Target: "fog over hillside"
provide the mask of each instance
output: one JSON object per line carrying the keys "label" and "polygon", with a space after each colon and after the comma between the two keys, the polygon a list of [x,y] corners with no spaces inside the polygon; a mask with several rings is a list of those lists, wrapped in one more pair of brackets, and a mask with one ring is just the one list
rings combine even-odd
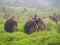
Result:
{"label": "fog over hillside", "polygon": [[23,5],[28,5],[36,7],[41,7],[39,8],[44,7],[44,8],[49,7],[59,9],[60,9],[60,0],[0,0],[0,4],[9,4],[20,5],[25,4]]}

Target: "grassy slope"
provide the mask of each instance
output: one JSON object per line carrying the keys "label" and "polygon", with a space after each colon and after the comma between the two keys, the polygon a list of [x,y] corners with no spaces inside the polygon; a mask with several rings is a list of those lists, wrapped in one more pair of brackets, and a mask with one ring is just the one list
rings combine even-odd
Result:
{"label": "grassy slope", "polygon": [[[59,25],[58,24],[54,24],[54,22],[50,22],[49,20],[48,22],[46,21],[47,23],[46,23],[47,29],[43,31],[40,31],[40,32],[34,32],[33,34],[28,35],[24,33],[24,28],[23,27],[24,27],[24,24],[26,20],[25,20],[25,18],[21,20],[23,20],[18,22],[17,32],[14,32],[14,33],[8,33],[4,31],[4,20],[3,19],[0,19],[0,45],[60,45],[60,34],[59,33],[58,34],[56,29],[55,26],[60,26],[60,22]],[[23,16],[25,16],[25,14],[29,15],[30,14],[32,13],[34,14],[35,13],[39,14],[39,15],[47,16],[48,14],[44,13],[40,11],[37,11],[33,9],[33,11],[32,12],[30,8],[29,11],[24,13],[24,14],[22,12]],[[13,13],[15,11],[20,14],[21,17],[21,13],[20,13],[15,10],[14,10],[14,8],[12,8],[13,9]],[[53,27],[53,28],[49,29],[50,27]],[[20,11],[23,10],[20,8],[21,10]],[[50,26],[49,28],[48,26]],[[49,24],[51,24],[49,25]],[[59,28],[60,29],[60,27]],[[1,12],[0,13],[1,13]],[[14,14],[15,14],[15,13]]]}
{"label": "grassy slope", "polygon": [[[24,28],[23,30],[24,22],[23,21],[19,23],[18,22],[17,32],[11,33],[9,33],[5,32],[3,28],[5,26],[3,25],[4,21],[2,19],[0,22],[0,45],[60,45],[60,34],[55,31],[57,30],[54,29],[41,31],[39,32],[35,32],[32,34],[28,35],[24,33]],[[2,22],[2,23],[1,24],[1,22]],[[53,27],[53,26],[52,25],[52,27]]]}

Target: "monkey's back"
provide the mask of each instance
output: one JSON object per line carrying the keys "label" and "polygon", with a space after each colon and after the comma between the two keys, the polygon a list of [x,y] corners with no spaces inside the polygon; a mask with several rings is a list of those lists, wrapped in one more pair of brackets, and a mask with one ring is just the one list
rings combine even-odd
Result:
{"label": "monkey's back", "polygon": [[16,31],[16,27],[14,30],[14,26],[17,27],[17,22],[13,20],[9,19],[10,20],[7,20],[4,26],[5,31],[9,32],[13,32]]}

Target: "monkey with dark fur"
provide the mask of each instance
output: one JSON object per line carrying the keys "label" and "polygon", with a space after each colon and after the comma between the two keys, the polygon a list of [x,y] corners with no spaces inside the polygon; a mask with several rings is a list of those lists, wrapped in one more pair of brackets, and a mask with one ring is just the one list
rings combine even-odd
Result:
{"label": "monkey with dark fur", "polygon": [[36,15],[33,16],[31,16],[26,23],[24,27],[24,29],[25,33],[29,33],[29,34],[36,31],[43,30],[45,29],[45,25],[41,19],[39,19],[41,18]]}
{"label": "monkey with dark fur", "polygon": [[36,31],[37,29],[36,23],[33,21],[27,21],[24,27],[24,29],[25,33],[30,34]]}
{"label": "monkey with dark fur", "polygon": [[34,16],[30,16],[27,21],[24,27],[24,29],[25,33],[30,34],[36,31],[37,31],[37,24],[35,22]]}
{"label": "monkey with dark fur", "polygon": [[51,20],[56,22],[57,23],[58,23],[57,18],[53,16],[49,16],[49,20],[50,18]]}
{"label": "monkey with dark fur", "polygon": [[36,19],[35,21],[38,27],[37,31],[42,30],[44,30],[46,27],[44,23],[41,18],[35,15]]}
{"label": "monkey with dark fur", "polygon": [[17,18],[15,16],[11,16],[5,23],[4,28],[6,32],[15,32],[17,28]]}

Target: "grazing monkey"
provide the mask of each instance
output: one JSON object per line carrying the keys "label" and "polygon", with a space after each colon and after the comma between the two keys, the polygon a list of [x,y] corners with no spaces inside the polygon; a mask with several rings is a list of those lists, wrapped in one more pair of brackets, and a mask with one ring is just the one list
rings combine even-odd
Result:
{"label": "grazing monkey", "polygon": [[10,16],[12,17],[8,17],[10,18],[5,22],[4,27],[5,31],[10,32],[15,32],[17,28],[17,18],[14,16]]}

